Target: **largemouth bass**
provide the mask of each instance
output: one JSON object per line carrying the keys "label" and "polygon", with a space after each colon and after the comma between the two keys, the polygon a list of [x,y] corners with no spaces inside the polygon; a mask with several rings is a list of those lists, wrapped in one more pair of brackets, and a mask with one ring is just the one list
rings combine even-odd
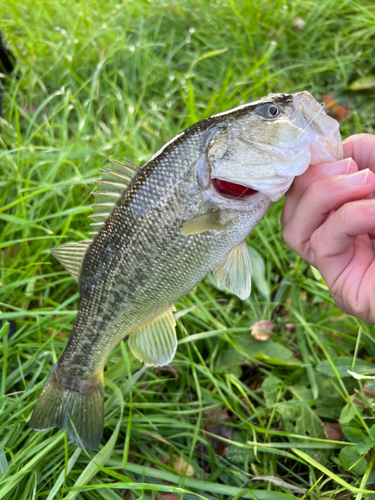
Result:
{"label": "largemouth bass", "polygon": [[92,240],[59,246],[52,252],[78,281],[81,298],[81,305],[65,351],[50,372],[28,425],[35,429],[44,430],[57,426],[67,430],[68,437],[75,445],[80,446],[77,434],[86,449],[93,450],[99,446],[103,431],[103,371],[108,355],[125,336],[134,355],[148,365],[161,366],[169,364],[174,357],[177,345],[173,305],[212,271],[219,282],[243,299],[249,296],[251,288],[251,264],[244,240],[262,218],[273,201],[277,201],[290,186],[295,176],[303,173],[311,163],[341,159],[342,149],[338,123],[326,115],[322,108],[307,91],[294,94],[272,94],[259,100],[207,118],[190,127],[166,144],[141,168],[113,163],[113,170],[104,169],[103,179],[98,184],[95,231]]}

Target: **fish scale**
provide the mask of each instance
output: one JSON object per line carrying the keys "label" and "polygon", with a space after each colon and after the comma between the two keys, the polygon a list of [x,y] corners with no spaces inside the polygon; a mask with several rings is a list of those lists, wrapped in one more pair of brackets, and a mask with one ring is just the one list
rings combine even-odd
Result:
{"label": "fish scale", "polygon": [[[177,346],[173,305],[212,271],[219,282],[241,298],[247,298],[251,289],[251,264],[244,240],[265,214],[271,203],[290,186],[294,176],[285,176],[285,162],[293,160],[293,172],[299,166],[301,174],[313,159],[311,144],[322,146],[327,161],[339,158],[338,137],[332,120],[325,115],[324,130],[319,121],[310,126],[304,116],[319,116],[315,109],[318,105],[309,93],[271,95],[258,101],[205,119],[190,127],[167,144],[130,178],[136,167],[113,162],[117,170],[103,169],[103,180],[98,182],[98,202],[94,207],[94,239],[75,244],[67,244],[53,250],[53,254],[63,263],[79,284],[81,303],[72,332],[65,350],[48,377],[32,416],[29,426],[42,430],[57,426],[67,429],[69,440],[92,451],[98,447],[103,431],[103,370],[109,354],[122,339],[129,337],[129,346],[135,356],[149,365],[161,366],[172,362]],[[303,106],[311,105],[313,111],[309,113]],[[266,115],[271,106],[272,114]]]}

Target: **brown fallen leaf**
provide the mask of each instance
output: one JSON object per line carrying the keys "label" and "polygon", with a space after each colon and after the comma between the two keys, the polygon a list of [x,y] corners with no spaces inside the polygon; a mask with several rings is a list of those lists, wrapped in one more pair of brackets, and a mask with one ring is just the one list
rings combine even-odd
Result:
{"label": "brown fallen leaf", "polygon": [[324,102],[326,106],[326,110],[331,116],[339,121],[343,120],[345,118],[350,114],[348,107],[345,107],[340,105],[336,102],[337,98],[335,92],[331,92],[333,93],[328,94],[323,97],[323,102]]}
{"label": "brown fallen leaf", "polygon": [[324,422],[322,425],[324,426],[324,431],[325,437],[329,440],[337,441],[342,439],[344,436],[342,432],[341,427],[339,423]]}
{"label": "brown fallen leaf", "polygon": [[229,422],[230,418],[227,411],[223,411],[215,409],[211,409],[204,413],[212,420],[217,420],[220,422],[208,422],[205,426],[205,430],[210,433],[219,437],[217,438],[210,435],[207,436],[209,441],[211,442],[214,450],[217,455],[222,456],[228,451],[230,445],[226,442],[219,439],[221,437],[231,440],[233,435],[233,430],[231,426],[221,424],[220,421],[225,422]]}
{"label": "brown fallen leaf", "polygon": [[254,391],[257,389],[261,376],[261,372],[259,371],[257,371],[254,376],[251,380],[249,387],[250,390]]}
{"label": "brown fallen leaf", "polygon": [[375,400],[375,393],[372,391],[365,388],[364,389],[364,394],[369,398]]}
{"label": "brown fallen leaf", "polygon": [[262,341],[270,340],[269,339],[274,328],[274,322],[269,320],[261,320],[253,324],[250,328],[251,332],[251,336],[257,340]]}
{"label": "brown fallen leaf", "polygon": [[55,330],[53,329],[47,329],[47,334],[53,336],[60,338],[69,338],[69,335],[65,334],[67,333],[61,332],[55,333]]}
{"label": "brown fallen leaf", "polygon": [[168,366],[158,367],[157,366],[156,373],[159,375],[160,372],[168,372],[174,375],[175,379],[178,380],[179,378],[178,370],[173,366],[171,365],[166,365]]}
{"label": "brown fallen leaf", "polygon": [[291,333],[295,331],[295,324],[291,322],[289,322],[284,325],[285,331],[289,332]]}
{"label": "brown fallen leaf", "polygon": [[125,490],[121,491],[120,489],[120,493],[121,493],[123,498],[126,500],[131,500],[131,490]]}
{"label": "brown fallen leaf", "polygon": [[173,468],[177,471],[189,477],[194,477],[195,473],[194,468],[189,464],[187,462],[184,458],[177,454],[173,454]]}
{"label": "brown fallen leaf", "polygon": [[179,496],[173,493],[159,493],[164,500],[179,500]]}
{"label": "brown fallen leaf", "polygon": [[358,398],[360,398],[360,395],[357,393],[353,393],[355,394],[350,395],[350,398],[353,402],[356,405],[363,408],[366,408],[366,404]]}

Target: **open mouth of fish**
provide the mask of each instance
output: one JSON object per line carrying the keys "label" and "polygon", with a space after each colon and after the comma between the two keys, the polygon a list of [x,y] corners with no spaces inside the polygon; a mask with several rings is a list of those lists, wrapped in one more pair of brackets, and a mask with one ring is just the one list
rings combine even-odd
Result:
{"label": "open mouth of fish", "polygon": [[252,195],[259,192],[255,190],[242,185],[223,180],[216,178],[212,178],[211,181],[213,186],[215,190],[220,196],[231,199],[235,199],[244,198]]}

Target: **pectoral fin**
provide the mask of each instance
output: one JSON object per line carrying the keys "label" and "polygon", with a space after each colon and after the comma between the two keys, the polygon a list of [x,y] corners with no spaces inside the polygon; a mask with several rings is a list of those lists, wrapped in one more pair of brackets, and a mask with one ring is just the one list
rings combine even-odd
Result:
{"label": "pectoral fin", "polygon": [[242,299],[248,298],[251,292],[251,271],[252,273],[250,257],[247,248],[246,243],[242,241],[242,243],[232,248],[227,255],[212,271],[218,283],[223,285],[230,291]]}
{"label": "pectoral fin", "polygon": [[167,365],[173,360],[177,347],[177,339],[175,329],[176,324],[171,310],[169,310],[152,322],[146,325],[129,337],[129,346],[135,357],[147,365],[154,366],[163,366]]}
{"label": "pectoral fin", "polygon": [[181,232],[186,235],[199,234],[206,231],[213,230],[222,230],[225,226],[220,220],[220,211],[215,211],[213,212],[207,213],[191,219],[184,223]]}

